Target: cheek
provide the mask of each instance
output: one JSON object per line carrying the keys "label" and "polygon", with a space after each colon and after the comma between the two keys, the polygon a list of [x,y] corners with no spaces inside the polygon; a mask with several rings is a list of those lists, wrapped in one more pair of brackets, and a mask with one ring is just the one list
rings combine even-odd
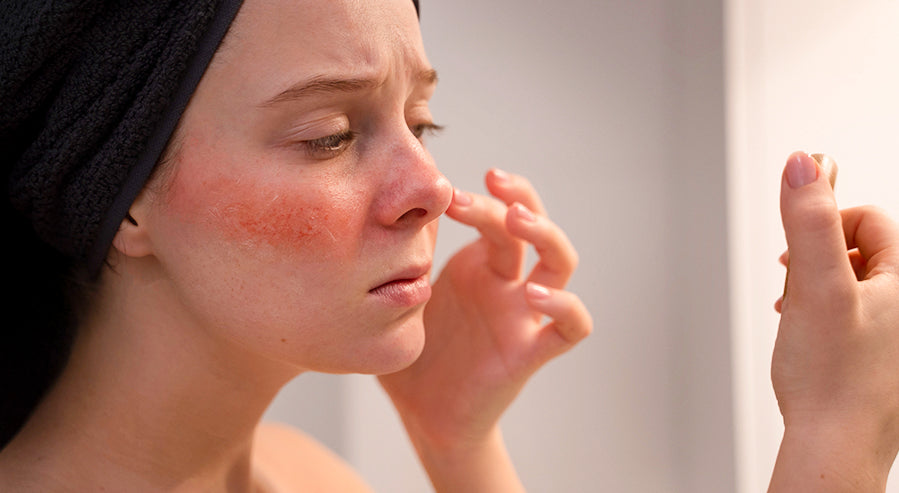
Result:
{"label": "cheek", "polygon": [[334,238],[334,233],[328,225],[330,217],[323,207],[309,204],[302,200],[273,197],[270,201],[257,195],[249,196],[245,195],[240,200],[225,199],[216,207],[211,210],[211,215],[222,233],[230,239],[245,244],[256,246],[266,245],[273,248],[290,247],[302,247]]}
{"label": "cheek", "polygon": [[338,195],[318,189],[313,192],[292,189],[282,183],[258,183],[248,179],[236,180],[230,177],[220,176],[197,180],[183,179],[174,184],[167,200],[170,210],[186,223],[194,225],[211,232],[230,243],[255,250],[294,252],[313,248],[325,255],[353,235],[356,211],[347,206],[348,202],[333,199]]}

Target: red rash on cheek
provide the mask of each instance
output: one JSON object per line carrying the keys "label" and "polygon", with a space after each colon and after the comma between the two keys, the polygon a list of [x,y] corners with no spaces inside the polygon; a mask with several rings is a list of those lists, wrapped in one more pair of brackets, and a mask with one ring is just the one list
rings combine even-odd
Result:
{"label": "red rash on cheek", "polygon": [[234,239],[248,241],[254,244],[266,243],[273,247],[286,246],[294,246],[310,243],[316,236],[329,234],[329,230],[322,225],[329,220],[320,207],[310,207],[299,204],[297,200],[287,200],[276,198],[269,202],[253,199],[225,204],[219,211],[223,231]]}
{"label": "red rash on cheek", "polygon": [[312,197],[306,197],[282,184],[261,184],[225,176],[203,179],[192,183],[181,180],[172,187],[168,202],[170,209],[186,221],[212,229],[224,239],[234,241],[254,248],[266,245],[278,249],[294,249],[308,245],[322,246],[336,243],[341,231],[336,229],[347,221],[330,222],[330,211],[334,210]]}

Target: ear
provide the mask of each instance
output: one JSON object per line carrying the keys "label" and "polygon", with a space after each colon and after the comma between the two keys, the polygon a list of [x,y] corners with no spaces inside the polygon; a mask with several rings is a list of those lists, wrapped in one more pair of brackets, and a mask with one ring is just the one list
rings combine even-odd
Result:
{"label": "ear", "polygon": [[152,246],[146,220],[146,212],[148,207],[146,194],[142,192],[135,201],[124,219],[123,219],[117,232],[113,239],[113,247],[120,254],[129,257],[144,257],[152,254]]}

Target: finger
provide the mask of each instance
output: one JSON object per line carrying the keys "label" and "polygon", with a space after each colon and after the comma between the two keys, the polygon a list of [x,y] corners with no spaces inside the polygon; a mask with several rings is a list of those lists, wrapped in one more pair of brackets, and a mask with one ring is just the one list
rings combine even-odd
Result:
{"label": "finger", "polygon": [[565,286],[573,273],[578,263],[578,254],[563,231],[554,223],[546,217],[535,214],[520,203],[515,203],[510,208],[506,220],[506,226],[512,234],[533,245],[539,259],[528,278],[529,281],[556,288],[561,288]]}
{"label": "finger", "polygon": [[476,194],[472,194],[456,189],[454,193],[453,200],[446,213],[449,217],[462,223],[476,228],[487,243],[488,248],[487,261],[488,265],[496,274],[509,279],[516,279],[521,276],[526,252],[526,244],[522,240],[511,235],[506,227],[506,217],[508,209],[504,204],[493,198]]}
{"label": "finger", "polygon": [[840,213],[837,208],[832,189],[816,161],[804,153],[795,153],[789,158],[783,174],[781,194],[781,211],[789,252],[789,271],[785,303],[789,302],[791,296],[803,296],[826,300],[843,292],[856,280],[847,256],[847,250]]}
{"label": "finger", "polygon": [[899,227],[884,211],[875,207],[867,206],[842,210],[842,219],[847,247],[851,249],[857,248],[861,259],[857,259],[853,267],[858,267],[858,260],[864,260],[864,275],[858,279],[865,279],[884,272],[899,273]]}
{"label": "finger", "polygon": [[[779,263],[788,268],[785,275],[784,288],[783,292],[785,295],[787,290],[789,263],[789,249],[780,255],[778,259]],[[783,296],[780,296],[775,303],[775,310],[779,313],[781,313],[781,308],[783,301]]]}
{"label": "finger", "polygon": [[789,250],[785,251],[779,256],[778,260],[782,265],[787,266],[789,265]]}
{"label": "finger", "polygon": [[491,169],[486,176],[485,181],[488,191],[494,196],[508,205],[518,202],[525,205],[529,209],[539,215],[546,215],[545,209],[539,195],[536,190],[526,178],[497,169]]}
{"label": "finger", "polygon": [[862,282],[868,274],[868,262],[858,250],[851,250],[849,253],[849,263],[852,267],[852,272],[855,272],[855,279]]}
{"label": "finger", "polygon": [[532,308],[549,317],[551,321],[540,330],[535,347],[535,357],[541,363],[549,360],[567,351],[590,334],[593,329],[592,317],[580,298],[571,292],[555,289],[530,282],[526,284],[526,297],[529,304]]}

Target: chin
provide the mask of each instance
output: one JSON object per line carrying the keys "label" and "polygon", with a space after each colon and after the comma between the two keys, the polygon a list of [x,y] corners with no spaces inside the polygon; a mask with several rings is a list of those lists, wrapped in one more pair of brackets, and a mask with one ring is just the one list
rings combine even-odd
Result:
{"label": "chin", "polygon": [[398,326],[381,335],[383,338],[374,343],[370,348],[364,370],[357,373],[380,375],[392,373],[405,369],[414,363],[422,353],[425,342],[425,334],[421,311],[418,311],[415,315]]}

